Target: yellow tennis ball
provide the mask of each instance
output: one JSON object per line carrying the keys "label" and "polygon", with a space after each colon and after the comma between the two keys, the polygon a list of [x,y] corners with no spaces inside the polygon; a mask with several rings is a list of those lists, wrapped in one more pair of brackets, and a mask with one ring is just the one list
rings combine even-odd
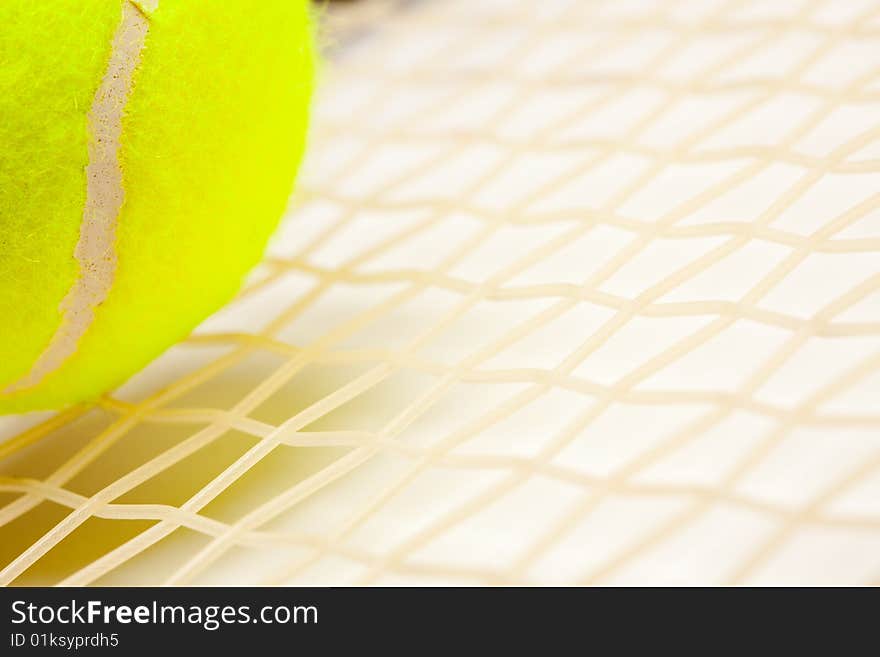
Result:
{"label": "yellow tennis ball", "polygon": [[314,54],[307,0],[1,0],[0,5],[0,413],[57,407],[93,398],[123,382],[235,295],[247,271],[259,260],[288,200],[303,150],[314,71]]}

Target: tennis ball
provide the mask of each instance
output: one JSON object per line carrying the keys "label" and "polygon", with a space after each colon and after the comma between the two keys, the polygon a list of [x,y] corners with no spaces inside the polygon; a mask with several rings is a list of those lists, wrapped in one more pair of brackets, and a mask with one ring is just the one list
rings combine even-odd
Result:
{"label": "tennis ball", "polygon": [[55,408],[94,398],[125,381],[235,295],[249,269],[258,262],[285,208],[303,151],[315,60],[307,0],[1,0],[0,5],[0,413]]}

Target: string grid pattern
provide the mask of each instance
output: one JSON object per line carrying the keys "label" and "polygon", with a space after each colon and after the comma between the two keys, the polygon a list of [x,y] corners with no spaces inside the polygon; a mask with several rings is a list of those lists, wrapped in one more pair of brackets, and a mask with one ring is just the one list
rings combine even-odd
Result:
{"label": "string grid pattern", "polygon": [[410,3],[377,0],[336,9],[326,16],[327,63],[308,163],[283,229],[240,298],[116,393],[94,405],[0,422],[0,581],[4,584],[361,584],[880,583],[880,4],[853,0],[433,1]]}

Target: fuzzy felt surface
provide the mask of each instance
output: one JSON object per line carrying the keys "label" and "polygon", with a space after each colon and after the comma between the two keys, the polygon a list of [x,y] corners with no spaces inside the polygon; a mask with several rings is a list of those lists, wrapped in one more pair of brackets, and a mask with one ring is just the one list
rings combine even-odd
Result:
{"label": "fuzzy felt surface", "polygon": [[0,388],[27,372],[57,329],[61,319],[60,303],[78,274],[72,251],[78,238],[86,194],[87,114],[109,54],[111,39],[119,18],[119,7],[104,0],[54,0],[47,2],[4,0],[0,4]]}
{"label": "fuzzy felt surface", "polygon": [[[75,355],[37,388],[0,396],[0,413],[57,407],[95,397],[123,382],[236,294],[246,273],[257,263],[285,207],[303,151],[313,79],[314,53],[306,0],[162,0],[155,12],[125,114],[121,155],[125,200],[117,228],[118,265],[112,288]],[[107,62],[112,35],[120,19],[121,3],[98,0],[2,0],[0,14],[0,115],[17,114],[12,126],[0,123],[0,311],[4,321],[0,350],[0,387],[19,377],[48,342],[59,321],[58,304],[77,274],[73,255],[85,198],[86,116]]]}

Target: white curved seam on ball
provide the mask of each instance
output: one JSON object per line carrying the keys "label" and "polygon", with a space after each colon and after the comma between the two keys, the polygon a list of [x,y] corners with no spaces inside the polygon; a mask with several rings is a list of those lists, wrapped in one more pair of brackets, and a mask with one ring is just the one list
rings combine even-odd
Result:
{"label": "white curved seam on ball", "polygon": [[125,196],[120,155],[124,113],[133,86],[134,76],[140,63],[150,25],[147,14],[158,8],[158,0],[124,0],[122,4],[122,19],[114,35],[109,62],[88,115],[89,132],[86,199],[78,242],[73,253],[79,269],[78,278],[61,303],[62,322],[49,344],[26,375],[2,392],[10,394],[38,386],[51,374],[61,368],[76,352],[82,339],[93,323],[96,310],[106,299],[115,279],[117,264],[116,241],[117,227]]}
{"label": "white curved seam on ball", "polygon": [[146,15],[148,16],[157,10],[159,5],[159,0],[130,0],[132,4]]}

